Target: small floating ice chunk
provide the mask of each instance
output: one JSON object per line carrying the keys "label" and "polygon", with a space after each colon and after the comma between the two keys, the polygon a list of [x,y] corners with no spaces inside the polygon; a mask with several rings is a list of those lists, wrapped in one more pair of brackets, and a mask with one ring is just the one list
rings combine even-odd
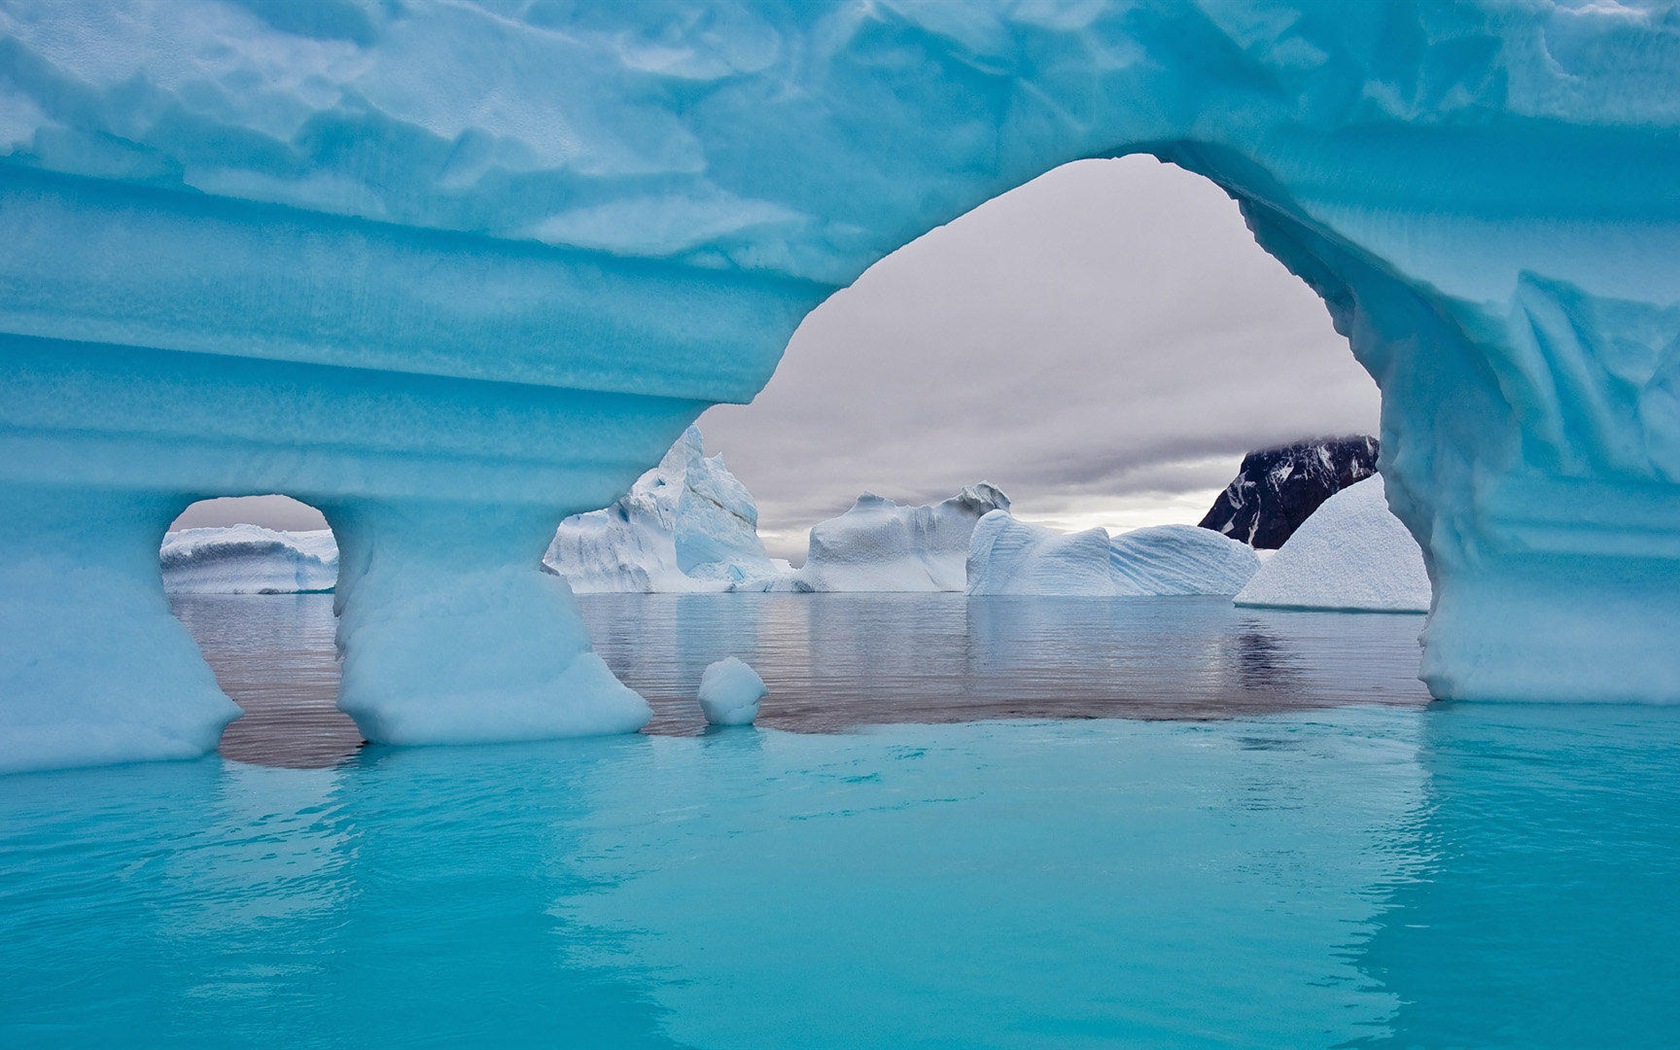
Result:
{"label": "small floating ice chunk", "polygon": [[769,692],[761,677],[746,663],[734,656],[710,664],[703,674],[699,690],[699,702],[709,723],[722,726],[752,724],[758,715],[759,700]]}

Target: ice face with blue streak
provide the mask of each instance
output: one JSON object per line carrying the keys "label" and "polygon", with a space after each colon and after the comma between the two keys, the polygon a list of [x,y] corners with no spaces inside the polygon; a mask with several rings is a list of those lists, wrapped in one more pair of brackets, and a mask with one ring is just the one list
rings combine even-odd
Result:
{"label": "ice face with blue streak", "polygon": [[633,729],[646,708],[591,656],[569,594],[535,567],[559,519],[612,503],[710,403],[747,401],[764,384],[800,318],[882,256],[984,201],[1072,159],[1147,151],[1208,177],[1238,199],[1259,242],[1317,290],[1384,393],[1383,466],[1390,506],[1423,545],[1435,594],[1423,674],[1438,696],[1680,701],[1680,375],[1680,22],[1663,6],[1592,4],[932,4],[914,3],[593,5],[7,2],[0,3],[0,529],[0,767],[21,768],[193,754],[210,747],[231,710],[162,603],[155,551],[172,517],[199,497],[283,491],[322,508],[339,540],[344,703],[372,739],[403,743],[522,738]]}

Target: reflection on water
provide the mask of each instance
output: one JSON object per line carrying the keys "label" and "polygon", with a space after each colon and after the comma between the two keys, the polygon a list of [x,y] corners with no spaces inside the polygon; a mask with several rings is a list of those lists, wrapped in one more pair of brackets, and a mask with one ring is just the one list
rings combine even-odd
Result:
{"label": "reflection on water", "polygon": [[195,638],[223,689],[245,712],[225,730],[219,749],[224,756],[240,761],[297,768],[317,768],[337,764],[363,743],[354,721],[335,708],[340,674],[334,640],[333,595],[320,593],[269,595],[170,594],[171,610]]}
{"label": "reflection on water", "polygon": [[759,724],[797,731],[834,731],[870,724],[955,722],[989,718],[1219,718],[1360,703],[1424,704],[1429,699],[1417,678],[1419,617],[1246,610],[1220,598],[1063,599],[929,595],[821,594],[813,595],[591,595],[579,599],[598,652],[621,678],[655,706],[655,733],[694,733],[705,727],[693,698],[705,665],[731,654],[748,660],[771,688]]}
{"label": "reflection on water", "polygon": [[[1417,678],[1419,617],[1241,610],[1220,598],[1113,599],[969,598],[957,594],[677,595],[584,595],[579,601],[598,652],[620,678],[649,699],[656,711],[648,733],[691,736],[706,728],[695,698],[705,665],[733,654],[750,662],[771,687],[759,724],[794,731],[837,731],[870,724],[953,722],[1001,718],[1219,718],[1360,703],[1424,704],[1428,698]],[[223,736],[222,754],[243,761],[305,768],[331,765],[352,754],[362,741],[353,723],[335,709],[338,678],[330,595],[176,595],[172,607],[198,640],[224,688],[247,712]]]}
{"label": "reflection on water", "polygon": [[1671,903],[1680,878],[1680,710],[1440,705],[1342,708],[1205,722],[1109,720],[898,726],[842,735],[736,729],[694,737],[630,737],[479,748],[366,749],[331,770],[266,769],[213,760],[7,777],[0,794],[0,1045],[433,1046],[443,1045],[916,1047],[921,1046],[1667,1046],[1680,1030],[1679,912]]}

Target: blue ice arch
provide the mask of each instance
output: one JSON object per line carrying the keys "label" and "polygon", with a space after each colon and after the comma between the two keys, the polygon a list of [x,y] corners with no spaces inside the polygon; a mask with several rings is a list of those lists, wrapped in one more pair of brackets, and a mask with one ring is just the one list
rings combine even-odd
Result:
{"label": "blue ice arch", "polygon": [[1680,11],[1614,3],[1091,3],[579,4],[349,0],[144,3],[3,0],[0,15],[0,766],[12,769],[203,754],[235,711],[163,602],[157,541],[177,511],[204,496],[283,491],[322,507],[341,541],[342,703],[372,740],[406,743],[512,739],[636,729],[648,710],[591,652],[569,594],[536,566],[557,520],[610,502],[711,403],[752,398],[805,313],[900,244],[1057,165],[1080,158],[1147,152],[1207,176],[1238,200],[1258,241],[1320,293],[1383,394],[1383,469],[1392,506],[1426,549],[1436,598],[1425,636],[1424,679],[1443,698],[1680,701],[1680,127]]}

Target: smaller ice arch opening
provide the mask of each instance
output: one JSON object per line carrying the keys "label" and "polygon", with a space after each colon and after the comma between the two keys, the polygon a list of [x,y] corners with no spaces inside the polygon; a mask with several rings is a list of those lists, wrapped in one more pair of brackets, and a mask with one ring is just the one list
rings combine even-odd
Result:
{"label": "smaller ice arch opening", "polygon": [[259,764],[303,768],[331,766],[355,751],[364,739],[352,720],[336,708],[341,673],[334,642],[333,592],[338,576],[338,550],[332,531],[317,508],[283,495],[205,499],[188,506],[171,526],[160,548],[160,567],[171,611],[193,636],[223,691],[244,711],[222,734],[218,750],[225,758]]}

